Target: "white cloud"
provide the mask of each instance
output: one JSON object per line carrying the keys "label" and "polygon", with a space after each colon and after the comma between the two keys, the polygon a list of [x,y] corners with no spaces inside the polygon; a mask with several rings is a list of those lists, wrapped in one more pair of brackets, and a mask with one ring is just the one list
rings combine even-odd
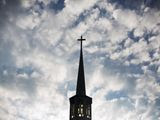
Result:
{"label": "white cloud", "polygon": [[119,23],[124,25],[130,29],[132,29],[136,27],[137,27],[138,24],[140,19],[139,17],[140,16],[136,14],[135,11],[127,10],[118,9],[113,12],[113,16]]}
{"label": "white cloud", "polygon": [[21,16],[16,23],[17,25],[18,26],[23,29],[34,29],[38,24],[39,26],[40,20],[40,18],[39,20],[38,15],[33,15],[35,16],[31,15],[27,15],[29,16]]}

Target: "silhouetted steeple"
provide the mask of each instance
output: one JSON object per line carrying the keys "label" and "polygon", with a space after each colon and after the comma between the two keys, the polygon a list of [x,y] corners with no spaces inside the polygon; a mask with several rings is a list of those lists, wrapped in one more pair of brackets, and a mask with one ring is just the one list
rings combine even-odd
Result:
{"label": "silhouetted steeple", "polygon": [[80,39],[77,40],[81,42],[80,45],[80,52],[79,67],[78,72],[77,85],[76,94],[79,95],[86,95],[85,84],[85,77],[84,72],[83,57],[83,52],[82,45],[82,41],[86,40],[82,38],[82,35]]}
{"label": "silhouetted steeple", "polygon": [[91,120],[92,118],[92,111],[91,106],[92,102],[92,98],[86,95],[85,84],[85,78],[84,71],[83,58],[82,41],[86,40],[82,38],[82,35],[80,39],[77,40],[81,42],[80,47],[80,53],[79,66],[78,73],[77,84],[76,95],[72,96],[69,100],[70,100],[70,120]]}

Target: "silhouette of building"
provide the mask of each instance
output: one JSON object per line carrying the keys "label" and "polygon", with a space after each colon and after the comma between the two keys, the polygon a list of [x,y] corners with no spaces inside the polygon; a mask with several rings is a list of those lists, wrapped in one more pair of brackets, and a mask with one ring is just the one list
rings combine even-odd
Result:
{"label": "silhouette of building", "polygon": [[82,43],[85,39],[82,38],[82,35],[80,39],[77,40],[81,42],[80,47],[80,57],[79,64],[78,75],[77,82],[76,95],[75,95],[69,99],[70,101],[70,120],[91,120],[91,110],[92,98],[86,95],[85,82],[84,68],[83,61],[83,56]]}

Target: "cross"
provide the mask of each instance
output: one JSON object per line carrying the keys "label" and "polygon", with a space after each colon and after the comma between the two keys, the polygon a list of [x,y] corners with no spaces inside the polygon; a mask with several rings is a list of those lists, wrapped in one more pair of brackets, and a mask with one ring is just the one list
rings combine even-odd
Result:
{"label": "cross", "polygon": [[81,49],[82,47],[82,42],[86,40],[87,39],[84,39],[81,35],[81,38],[80,39],[76,39],[81,42]]}

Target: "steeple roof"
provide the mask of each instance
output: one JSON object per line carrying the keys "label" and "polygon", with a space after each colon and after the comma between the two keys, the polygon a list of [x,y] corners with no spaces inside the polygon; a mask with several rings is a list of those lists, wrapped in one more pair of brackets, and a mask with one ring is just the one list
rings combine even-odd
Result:
{"label": "steeple roof", "polygon": [[76,95],[83,95],[81,96],[86,95],[85,84],[85,78],[84,71],[83,58],[83,54],[82,41],[86,40],[82,38],[82,35],[80,39],[77,40],[81,42],[80,45],[80,55],[79,64],[78,75],[77,82]]}

